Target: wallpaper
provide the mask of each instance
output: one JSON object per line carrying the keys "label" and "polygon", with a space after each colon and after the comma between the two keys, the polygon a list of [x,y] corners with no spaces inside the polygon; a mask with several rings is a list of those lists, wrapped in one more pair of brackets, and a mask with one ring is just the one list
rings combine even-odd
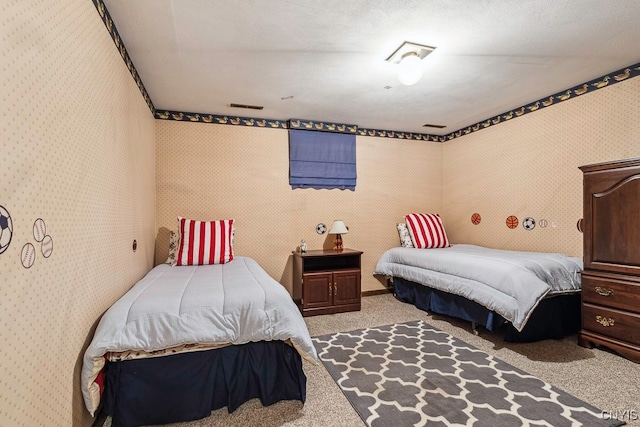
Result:
{"label": "wallpaper", "polygon": [[[0,115],[0,204],[11,217],[12,233],[8,247],[3,236],[0,266],[0,426],[86,426],[92,423],[82,401],[79,385],[81,357],[99,317],[119,297],[152,267],[155,235],[155,124],[151,113],[91,2],[84,0],[21,0],[0,2],[0,50],[2,59],[0,97],[4,112]],[[137,251],[132,250],[134,238],[137,242]]]}
{"label": "wallpaper", "polygon": [[421,141],[395,140],[362,136],[356,136],[357,185],[355,191],[335,190],[291,189],[288,180],[288,131],[283,129],[267,129],[169,121],[157,121],[157,148],[156,263],[165,262],[168,253],[169,231],[177,228],[177,215],[199,220],[234,219],[236,228],[234,254],[253,257],[291,292],[292,288],[292,252],[305,240],[309,249],[333,248],[333,236],[316,234],[316,224],[323,223],[329,228],[335,219],[343,220],[349,228],[349,233],[343,236],[344,247],[362,250],[362,291],[381,289],[381,282],[372,275],[377,260],[385,250],[400,243],[394,223],[403,220],[404,215],[416,210],[438,212],[441,206],[442,144]]}
{"label": "wallpaper", "polygon": [[[582,178],[578,165],[640,156],[640,78],[629,79],[444,143],[358,134],[356,141],[358,181],[356,191],[291,189],[288,183],[288,137],[286,129],[156,120],[123,58],[90,0],[9,0],[0,3],[1,101],[4,108],[0,121],[0,426],[83,426],[92,424],[82,401],[79,384],[81,358],[101,314],[167,254],[169,231],[176,228],[178,215],[195,219],[236,219],[235,254],[254,257],[271,275],[292,291],[292,253],[304,238],[309,249],[332,248],[333,236],[316,234],[316,225],[342,219],[350,229],[343,237],[345,247],[362,250],[362,291],[382,289],[382,283],[371,274],[382,252],[399,244],[395,225],[409,212],[440,212],[451,241],[525,250],[557,251],[581,257],[582,236],[575,226],[582,213]],[[507,228],[507,217],[519,219],[514,229]]]}
{"label": "wallpaper", "polygon": [[[640,109],[640,79],[636,78],[619,83],[519,118],[443,144],[443,210],[449,236],[452,242],[481,244],[486,246],[524,250],[558,252],[582,257],[582,235],[577,228],[577,222],[582,216],[582,174],[578,167],[583,165],[640,156],[640,124],[637,119]],[[518,218],[518,225],[512,230],[505,225],[509,216]],[[471,221],[473,214],[479,214],[480,221],[476,226]],[[530,230],[523,227],[526,218],[533,218],[535,224],[527,220]]]}

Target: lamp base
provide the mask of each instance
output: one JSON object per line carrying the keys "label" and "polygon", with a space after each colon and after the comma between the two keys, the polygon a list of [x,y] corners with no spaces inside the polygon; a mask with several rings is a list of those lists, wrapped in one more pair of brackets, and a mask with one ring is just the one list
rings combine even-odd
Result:
{"label": "lamp base", "polygon": [[334,243],[334,251],[338,251],[338,252],[343,250],[343,243],[342,238],[340,234],[336,234],[335,240]]}

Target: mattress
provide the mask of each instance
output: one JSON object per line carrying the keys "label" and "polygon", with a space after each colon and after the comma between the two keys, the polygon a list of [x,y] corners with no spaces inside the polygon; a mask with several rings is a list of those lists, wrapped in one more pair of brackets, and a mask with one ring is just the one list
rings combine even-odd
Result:
{"label": "mattress", "polygon": [[582,259],[560,254],[501,250],[466,244],[458,244],[445,248],[431,249],[393,248],[384,253],[377,263],[374,274],[401,278],[469,299],[478,303],[497,313],[513,324],[518,331],[522,330],[531,314],[542,298],[553,295],[579,293],[581,288],[580,273],[582,266]]}
{"label": "mattress", "polygon": [[150,356],[165,354],[163,350],[181,348],[191,351],[252,342],[277,340],[290,343],[302,357],[315,363],[317,356],[302,316],[286,289],[266,273],[254,259],[238,256],[231,262],[219,265],[189,266],[172,267],[166,264],[158,265],[109,308],[102,318],[84,355],[82,374],[82,392],[88,410],[93,414],[99,405],[100,389],[95,381],[105,362],[105,357],[112,353],[134,352]]}

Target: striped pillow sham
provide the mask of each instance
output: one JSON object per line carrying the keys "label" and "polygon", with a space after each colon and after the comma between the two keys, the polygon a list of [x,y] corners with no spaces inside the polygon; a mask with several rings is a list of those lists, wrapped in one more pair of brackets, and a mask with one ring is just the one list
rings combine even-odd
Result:
{"label": "striped pillow sham", "polygon": [[233,244],[232,233],[234,220],[199,221],[178,217],[180,237],[180,242],[175,265],[181,266],[188,265],[198,265],[221,264],[227,263],[233,260]]}
{"label": "striped pillow sham", "polygon": [[439,215],[435,214],[412,213],[405,216],[405,220],[412,240],[415,247],[420,249],[435,248],[444,248],[450,246],[443,224]]}

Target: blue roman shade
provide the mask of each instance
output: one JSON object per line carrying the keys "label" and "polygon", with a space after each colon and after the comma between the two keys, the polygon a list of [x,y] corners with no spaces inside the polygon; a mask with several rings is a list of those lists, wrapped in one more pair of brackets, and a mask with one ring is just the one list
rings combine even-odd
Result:
{"label": "blue roman shade", "polygon": [[315,131],[289,130],[290,178],[290,184],[293,189],[300,188],[329,189],[348,189],[354,191],[356,184],[356,164],[355,135]]}

